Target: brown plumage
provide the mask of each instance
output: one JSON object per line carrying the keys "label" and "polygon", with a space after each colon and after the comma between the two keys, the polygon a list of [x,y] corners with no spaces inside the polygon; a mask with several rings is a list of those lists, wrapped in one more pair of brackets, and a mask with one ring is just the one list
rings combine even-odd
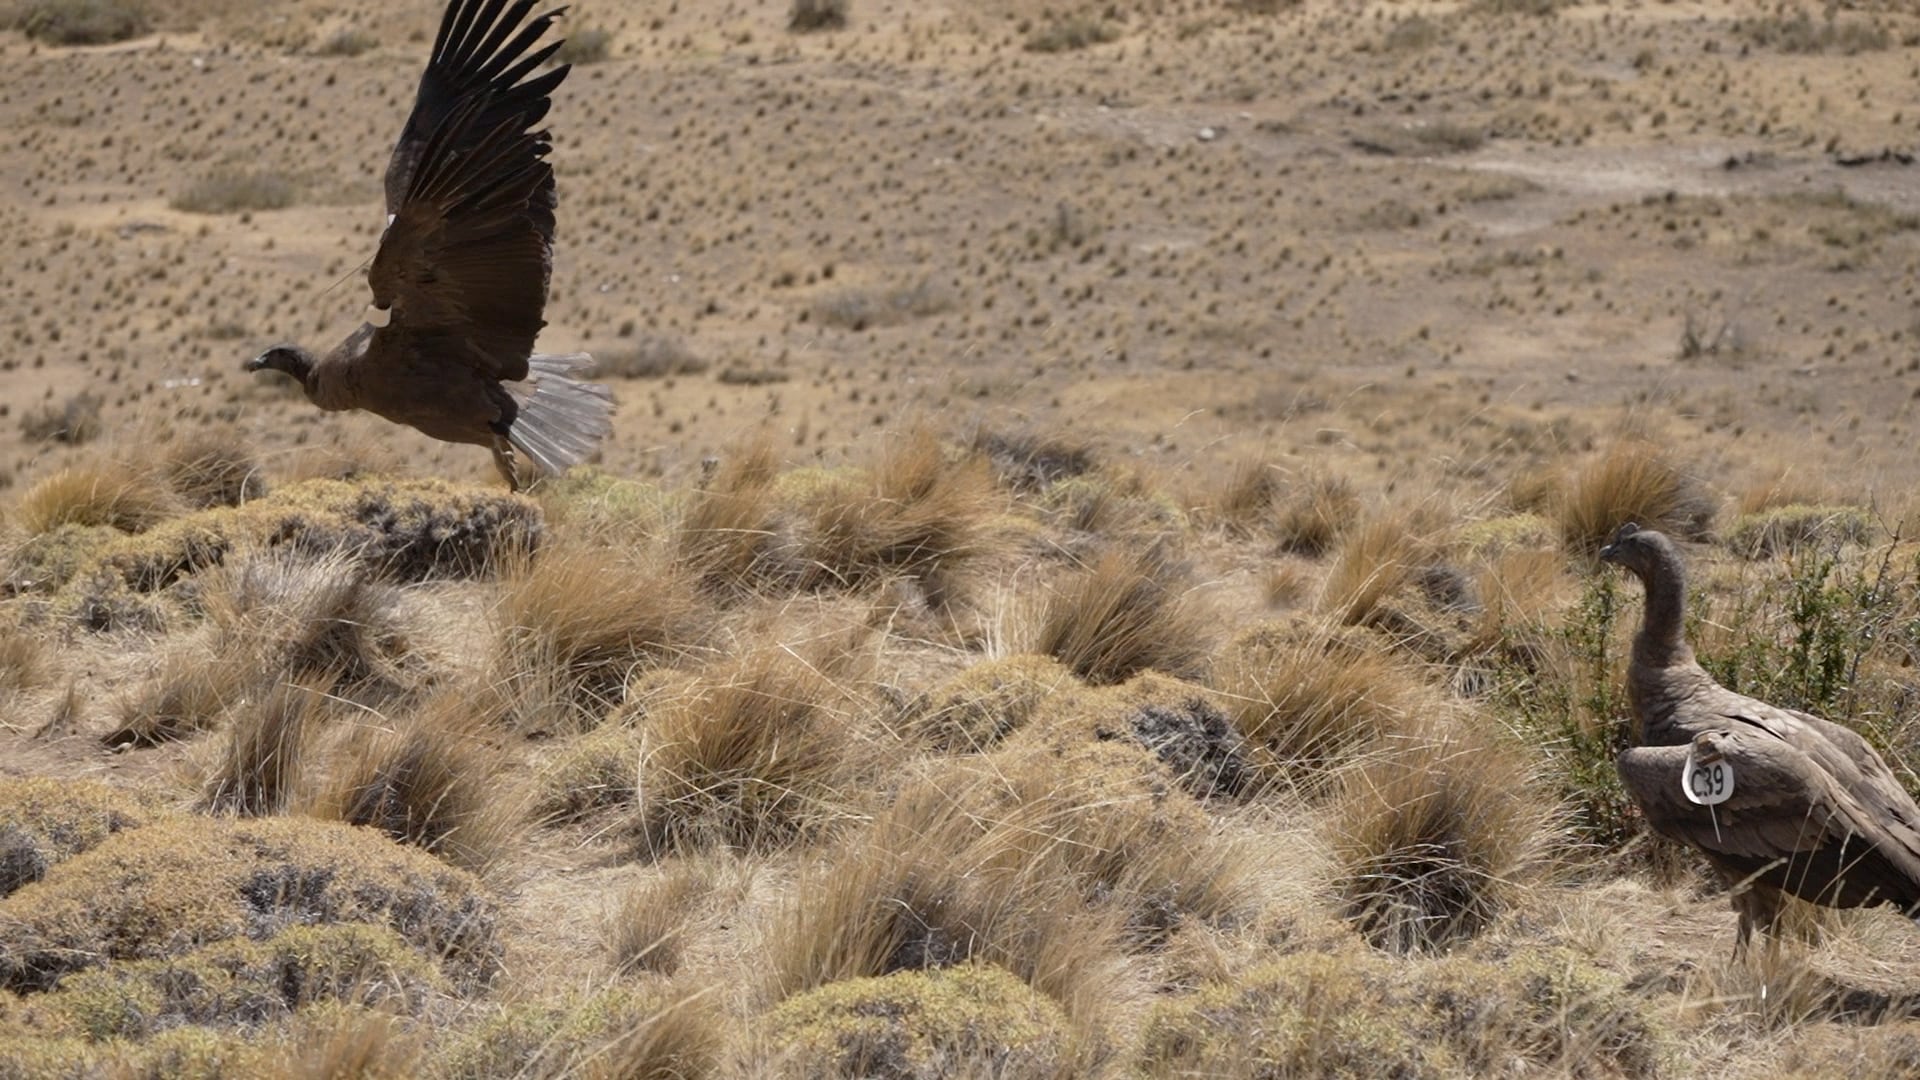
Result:
{"label": "brown plumage", "polygon": [[[1770,705],[1719,686],[1697,663],[1684,633],[1685,575],[1680,553],[1668,536],[1630,524],[1621,526],[1599,556],[1634,573],[1645,585],[1645,609],[1628,670],[1628,690],[1637,729],[1635,743],[1616,760],[1622,780],[1655,831],[1699,849],[1734,886],[1733,905],[1740,915],[1738,947],[1745,948],[1755,927],[1772,931],[1784,893],[1834,908],[1890,904],[1911,915],[1920,907],[1920,810],[1873,748],[1853,730],[1809,714]],[[1716,805],[1696,804],[1683,789],[1683,772],[1690,755],[1697,767],[1722,764],[1731,771],[1731,795]]]}
{"label": "brown plumage", "polygon": [[385,184],[388,223],[367,276],[373,296],[369,320],[323,357],[292,345],[275,346],[246,363],[246,371],[279,370],[299,380],[311,402],[328,411],[362,408],[445,441],[488,446],[511,488],[521,486],[513,452],[525,453],[543,473],[556,473],[593,455],[611,429],[612,397],[605,387],[572,378],[592,361],[584,354],[532,354],[548,292],[556,199],[548,132],[535,129],[551,107],[550,95],[570,71],[568,65],[528,78],[561,44],[535,45],[562,10],[527,18],[536,0],[449,0],[410,115],[389,161]]}

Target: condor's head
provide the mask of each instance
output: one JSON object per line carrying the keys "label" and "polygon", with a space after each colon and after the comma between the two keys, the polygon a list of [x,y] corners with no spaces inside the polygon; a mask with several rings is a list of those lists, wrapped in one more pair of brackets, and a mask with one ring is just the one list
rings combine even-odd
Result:
{"label": "condor's head", "polygon": [[304,385],[315,363],[314,355],[296,345],[282,344],[272,347],[245,362],[242,367],[244,371],[250,373],[266,370],[278,371],[290,376]]}

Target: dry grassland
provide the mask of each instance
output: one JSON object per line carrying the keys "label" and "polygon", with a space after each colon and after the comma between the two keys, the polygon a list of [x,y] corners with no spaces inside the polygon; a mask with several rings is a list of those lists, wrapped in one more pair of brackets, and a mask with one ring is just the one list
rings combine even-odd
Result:
{"label": "dry grassland", "polygon": [[1644,830],[1611,767],[1630,734],[1621,676],[1639,597],[1590,555],[1625,518],[1686,537],[1697,589],[1689,629],[1723,683],[1860,727],[1920,790],[1919,247],[1920,18],[1898,4],[1166,0],[1140,4],[579,1],[565,22],[575,69],[551,113],[562,208],[545,350],[595,352],[622,405],[603,462],[517,496],[502,492],[485,455],[309,405],[239,362],[275,340],[333,341],[360,318],[384,164],[438,16],[436,2],[0,0],[0,606],[0,1077],[314,1077],[1908,1077],[1920,1069],[1920,935],[1891,912],[1801,913],[1779,946],[1736,960],[1724,886]]}

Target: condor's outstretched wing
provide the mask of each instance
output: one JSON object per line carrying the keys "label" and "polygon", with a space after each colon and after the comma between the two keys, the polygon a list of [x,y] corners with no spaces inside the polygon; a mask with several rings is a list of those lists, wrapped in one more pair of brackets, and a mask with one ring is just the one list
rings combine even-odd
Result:
{"label": "condor's outstretched wing", "polygon": [[368,274],[376,309],[383,309],[368,356],[430,355],[472,365],[493,378],[518,381],[528,376],[528,358],[542,326],[550,268],[550,242],[534,205],[554,187],[545,132],[524,132],[515,116],[484,129],[484,118],[499,114],[491,97],[475,94],[459,104],[422,147]]}
{"label": "condor's outstretched wing", "polygon": [[[464,128],[463,141],[439,148],[440,153],[458,155],[472,151],[480,140],[504,124],[526,133],[540,123],[550,109],[550,95],[571,69],[565,64],[530,80],[527,76],[559,49],[559,40],[534,48],[564,7],[527,19],[537,0],[449,0],[427,66],[420,81],[414,107],[395,146],[384,181],[388,218],[396,218],[431,145],[459,107],[480,98],[485,104],[477,118]],[[550,178],[529,202],[529,214],[542,237],[550,244],[553,237],[554,190]]]}

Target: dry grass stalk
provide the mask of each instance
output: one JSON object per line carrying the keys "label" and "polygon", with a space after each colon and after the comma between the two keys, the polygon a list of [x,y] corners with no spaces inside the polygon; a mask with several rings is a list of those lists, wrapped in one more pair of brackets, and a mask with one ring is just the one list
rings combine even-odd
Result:
{"label": "dry grass stalk", "polygon": [[1319,556],[1329,550],[1359,519],[1361,507],[1359,497],[1350,482],[1343,477],[1330,474],[1312,473],[1302,478],[1276,503],[1279,544],[1282,550],[1309,556]]}
{"label": "dry grass stalk", "polygon": [[1181,575],[1159,553],[1112,551],[1056,587],[1041,604],[1034,624],[1018,635],[1023,651],[1053,656],[1082,678],[1096,684],[1117,683],[1148,669],[1189,677],[1202,669],[1212,629],[1209,613],[1192,594],[1177,591]]}
{"label": "dry grass stalk", "polygon": [[1542,802],[1534,773],[1540,765],[1516,746],[1497,746],[1467,730],[1436,727],[1409,736],[1347,777],[1330,818],[1334,886],[1343,914],[1377,947],[1400,953],[1444,948],[1481,932],[1543,873],[1559,811],[1557,804]]}
{"label": "dry grass stalk", "polygon": [[1369,520],[1348,535],[1323,584],[1319,607],[1346,625],[1366,624],[1380,614],[1384,602],[1408,586],[1433,560],[1436,549],[1419,514],[1386,514]]}
{"label": "dry grass stalk", "polygon": [[366,701],[385,701],[404,694],[415,680],[406,665],[411,647],[395,616],[397,590],[375,579],[373,569],[343,550],[315,556],[277,549],[228,561],[208,575],[204,604],[217,634],[215,649],[224,664],[249,668],[261,684],[330,675],[340,691]]}
{"label": "dry grass stalk", "polygon": [[1675,465],[1661,448],[1650,442],[1632,440],[1620,442],[1576,474],[1563,488],[1555,510],[1564,542],[1570,550],[1587,555],[1596,551],[1620,524],[1631,521],[1688,540],[1710,539],[1717,501],[1705,488]]}
{"label": "dry grass stalk", "polygon": [[584,1080],[677,1080],[720,1075],[729,1036],[730,1019],[715,999],[716,986],[697,991],[680,993],[656,1006],[638,1022],[617,1034],[579,1070]]}
{"label": "dry grass stalk", "polygon": [[397,840],[418,846],[462,868],[483,872],[503,858],[517,843],[524,816],[522,795],[510,784],[502,783],[500,754],[481,737],[467,694],[452,689],[427,702],[403,728],[369,732],[347,746],[314,811],[316,816],[379,829]]}
{"label": "dry grass stalk", "polygon": [[186,640],[164,649],[151,676],[118,706],[119,723],[102,738],[108,746],[152,747],[212,728],[228,708],[242,704],[261,689],[255,670],[245,663],[233,663],[211,651],[204,641]]}
{"label": "dry grass stalk", "polygon": [[1207,516],[1237,535],[1248,535],[1270,523],[1282,485],[1280,470],[1263,456],[1237,458],[1229,467],[1224,478],[1214,490],[1206,492],[1203,508]]}
{"label": "dry grass stalk", "polygon": [[230,427],[195,430],[172,441],[160,455],[159,469],[173,490],[188,507],[199,509],[220,506],[236,506],[265,494],[267,489],[264,474],[241,433]]}
{"label": "dry grass stalk", "polygon": [[498,629],[495,679],[513,703],[518,726],[535,731],[578,731],[593,728],[623,701],[628,680],[649,666],[676,662],[698,647],[710,628],[711,612],[692,579],[679,567],[660,560],[632,557],[610,548],[572,544],[552,545],[508,572],[503,596],[494,616]]}
{"label": "dry grass stalk", "polygon": [[46,649],[41,639],[28,628],[17,614],[0,615],[0,691],[17,691],[33,689],[42,684],[48,675]]}

